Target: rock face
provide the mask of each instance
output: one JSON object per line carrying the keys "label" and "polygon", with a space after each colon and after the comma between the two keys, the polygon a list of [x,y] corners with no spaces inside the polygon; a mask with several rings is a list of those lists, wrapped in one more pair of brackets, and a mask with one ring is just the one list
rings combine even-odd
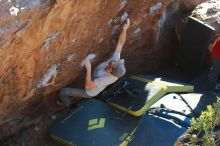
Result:
{"label": "rock face", "polygon": [[27,126],[39,119],[40,109],[39,105],[47,101],[45,95],[54,92],[78,79],[80,85],[83,85],[84,68],[80,66],[81,62],[88,55],[95,55],[93,67],[108,58],[114,50],[121,27],[128,16],[131,21],[131,27],[128,32],[128,37],[122,55],[126,59],[126,63],[128,74],[143,73],[149,72],[171,63],[174,56],[177,45],[177,40],[175,36],[174,26],[177,20],[195,8],[195,6],[204,0],[175,0],[173,1],[167,0],[102,0],[5,0],[0,0],[0,126],[0,141],[3,137],[14,133],[20,128]]}
{"label": "rock face", "polygon": [[203,3],[202,4],[197,6],[195,10],[192,12],[192,16],[196,18],[213,27],[214,27],[217,33],[220,33],[220,1],[218,0],[210,0],[209,2]]}

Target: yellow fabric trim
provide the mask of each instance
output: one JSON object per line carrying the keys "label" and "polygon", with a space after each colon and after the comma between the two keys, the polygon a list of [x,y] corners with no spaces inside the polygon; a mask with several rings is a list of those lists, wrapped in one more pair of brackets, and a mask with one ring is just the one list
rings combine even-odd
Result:
{"label": "yellow fabric trim", "polygon": [[190,85],[181,85],[171,86],[167,85],[164,83],[162,83],[158,81],[154,81],[146,79],[141,77],[136,76],[132,76],[129,78],[145,82],[150,83],[157,85],[158,85],[164,88],[165,91],[170,92],[194,92],[194,86]]}
{"label": "yellow fabric trim", "polygon": [[110,105],[120,110],[128,113],[134,116],[138,116],[139,114],[135,111],[128,110],[128,109],[124,107],[114,103],[106,101],[110,104]]}
{"label": "yellow fabric trim", "polygon": [[67,146],[77,146],[74,144],[70,143],[70,142],[63,139],[59,137],[53,135],[49,135],[51,136],[51,138],[60,143]]}
{"label": "yellow fabric trim", "polygon": [[157,81],[154,81],[143,78],[136,76],[132,76],[129,78],[133,79],[145,82],[150,83],[157,85],[158,85],[164,88],[165,91],[167,91],[169,87],[168,85],[161,83]]}
{"label": "yellow fabric trim", "polygon": [[156,99],[153,98],[147,102],[147,104],[145,105],[140,109],[136,111],[133,111],[126,108],[120,105],[110,102],[107,101],[110,105],[120,110],[128,113],[134,116],[141,116],[156,102],[153,100],[157,100],[156,101],[160,99],[162,96],[166,94],[166,93],[162,88],[161,91],[157,93],[154,97],[158,96],[157,97]]}
{"label": "yellow fabric trim", "polygon": [[138,126],[137,126],[127,138],[118,146],[127,146],[129,143],[130,142],[132,141],[134,137],[134,133],[136,130]]}

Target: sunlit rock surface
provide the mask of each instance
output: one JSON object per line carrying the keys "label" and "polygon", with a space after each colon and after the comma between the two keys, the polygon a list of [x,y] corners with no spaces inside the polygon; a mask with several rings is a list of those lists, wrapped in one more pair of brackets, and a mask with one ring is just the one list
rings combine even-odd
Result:
{"label": "sunlit rock surface", "polygon": [[196,9],[192,12],[192,16],[198,19],[215,28],[217,30],[215,31],[220,33],[220,1],[218,0],[210,0],[209,2],[203,3],[196,7]]}

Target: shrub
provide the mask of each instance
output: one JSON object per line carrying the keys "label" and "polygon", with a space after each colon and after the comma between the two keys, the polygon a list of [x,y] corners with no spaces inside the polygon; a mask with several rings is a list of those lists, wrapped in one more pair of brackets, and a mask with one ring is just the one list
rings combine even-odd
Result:
{"label": "shrub", "polygon": [[216,146],[220,145],[220,98],[218,98],[218,101],[212,105],[210,105],[208,106],[206,111],[202,112],[202,113],[199,118],[195,119],[194,117],[191,121],[191,127],[189,130],[190,136],[188,144],[192,146]]}

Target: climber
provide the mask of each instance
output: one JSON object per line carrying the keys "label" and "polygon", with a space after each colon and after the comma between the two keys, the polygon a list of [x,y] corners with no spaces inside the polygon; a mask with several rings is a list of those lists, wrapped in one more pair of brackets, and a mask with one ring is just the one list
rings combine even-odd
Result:
{"label": "climber", "polygon": [[220,85],[218,84],[217,83],[218,78],[220,71],[220,33],[217,33],[217,34],[213,42],[213,43],[210,44],[209,49],[211,53],[212,65],[211,69],[208,76],[208,89],[211,90],[218,90],[220,89]]}
{"label": "climber", "polygon": [[63,88],[59,93],[59,99],[56,103],[60,105],[70,106],[71,104],[70,96],[72,97],[76,97],[91,98],[97,95],[102,91],[109,85],[115,82],[121,77],[125,74],[126,70],[124,66],[124,59],[120,59],[120,56],[121,52],[126,40],[126,34],[130,24],[130,20],[128,19],[127,18],[125,25],[124,23],[123,29],[119,37],[119,40],[115,50],[114,53],[110,59],[105,62],[102,63],[96,67],[93,73],[93,77],[91,74],[92,68],[91,69],[91,64],[89,59],[84,59],[84,64],[86,69],[85,82],[85,89],[69,88]]}

